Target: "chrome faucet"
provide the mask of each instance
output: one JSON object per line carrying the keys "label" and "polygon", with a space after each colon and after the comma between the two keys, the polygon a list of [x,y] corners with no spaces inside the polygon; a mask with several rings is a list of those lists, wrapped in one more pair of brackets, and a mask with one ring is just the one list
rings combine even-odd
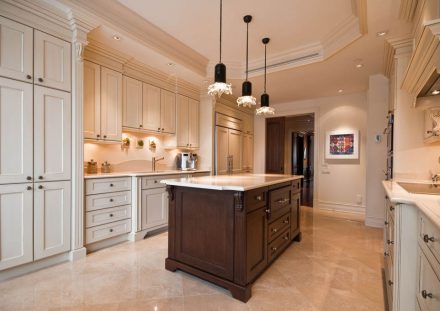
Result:
{"label": "chrome faucet", "polygon": [[161,157],[156,159],[156,157],[152,157],[152,171],[155,172],[156,170],[156,163],[161,160],[164,160],[164,157]]}
{"label": "chrome faucet", "polygon": [[440,179],[440,175],[439,173],[433,174],[431,172],[431,179],[433,183],[437,183]]}

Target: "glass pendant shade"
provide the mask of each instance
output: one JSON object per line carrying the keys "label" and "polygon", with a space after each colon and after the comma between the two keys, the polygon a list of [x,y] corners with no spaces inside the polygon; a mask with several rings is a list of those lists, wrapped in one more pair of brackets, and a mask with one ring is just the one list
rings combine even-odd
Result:
{"label": "glass pendant shade", "polygon": [[261,95],[261,107],[257,109],[256,110],[256,114],[260,116],[273,115],[274,115],[275,111],[276,110],[272,107],[269,107],[269,95],[265,93]]}
{"label": "glass pendant shade", "polygon": [[256,104],[256,99],[252,94],[252,85],[250,81],[244,81],[242,85],[242,96],[237,99],[237,102],[238,106],[249,107],[255,106]]}

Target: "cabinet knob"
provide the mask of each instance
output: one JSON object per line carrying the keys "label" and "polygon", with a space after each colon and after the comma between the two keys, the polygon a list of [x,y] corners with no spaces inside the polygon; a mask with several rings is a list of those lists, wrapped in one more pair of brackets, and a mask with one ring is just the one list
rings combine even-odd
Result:
{"label": "cabinet knob", "polygon": [[28,74],[26,77],[26,78],[30,80],[31,78],[32,80],[32,76]]}
{"label": "cabinet knob", "polygon": [[424,299],[430,298],[431,299],[433,298],[433,294],[432,293],[428,293],[426,290],[422,290],[421,294]]}
{"label": "cabinet knob", "polygon": [[115,216],[113,214],[109,214],[110,218],[111,217]]}
{"label": "cabinet knob", "polygon": [[429,235],[425,234],[423,237],[424,242],[426,243],[430,242],[434,242],[435,240],[435,238],[433,237],[429,237]]}
{"label": "cabinet knob", "polygon": [[103,138],[107,138],[107,135],[104,135]]}
{"label": "cabinet knob", "polygon": [[289,222],[289,220],[287,219],[283,221],[284,224],[288,224]]}
{"label": "cabinet knob", "polygon": [[43,78],[39,77],[41,78],[38,78],[39,83],[40,82],[43,82]]}
{"label": "cabinet knob", "polygon": [[141,128],[144,126],[141,124],[138,126]]}
{"label": "cabinet knob", "polygon": [[154,183],[158,183],[158,181],[156,180],[154,180]]}
{"label": "cabinet knob", "polygon": [[159,127],[158,130],[159,131],[162,129]]}
{"label": "cabinet knob", "polygon": [[384,256],[386,257],[389,256],[389,252],[384,252]]}
{"label": "cabinet knob", "polygon": [[109,229],[109,232],[113,232],[113,229]]}
{"label": "cabinet knob", "polygon": [[390,240],[387,240],[387,244],[392,245],[390,244],[394,244],[394,241]]}
{"label": "cabinet knob", "polygon": [[265,211],[268,215],[270,213],[270,209],[266,209]]}
{"label": "cabinet knob", "polygon": [[388,285],[391,286],[393,285],[393,282],[390,280],[388,280]]}
{"label": "cabinet knob", "polygon": [[114,201],[113,198],[110,198],[109,201],[112,202]]}
{"label": "cabinet knob", "polygon": [[27,186],[26,190],[27,189],[28,190],[32,190],[32,187],[31,186]]}
{"label": "cabinet knob", "polygon": [[261,195],[259,195],[254,198],[258,201],[262,201],[263,199]]}
{"label": "cabinet knob", "polygon": [[44,186],[40,185],[39,184],[38,189],[43,189],[43,187]]}
{"label": "cabinet knob", "polygon": [[390,223],[387,221],[385,221],[384,224],[387,225]]}
{"label": "cabinet knob", "polygon": [[290,238],[286,235],[284,238],[284,240],[288,240]]}
{"label": "cabinet knob", "polygon": [[275,228],[273,228],[272,231],[274,233],[276,233],[278,230]]}
{"label": "cabinet knob", "polygon": [[43,176],[39,175],[41,176],[38,176],[38,179],[41,180],[43,179]]}
{"label": "cabinet knob", "polygon": [[115,185],[111,183],[109,186],[112,187]]}
{"label": "cabinet knob", "polygon": [[99,138],[101,136],[98,134],[95,136]]}
{"label": "cabinet knob", "polygon": [[389,211],[394,211],[395,208],[392,206],[391,205],[389,209],[391,210]]}
{"label": "cabinet knob", "polygon": [[27,176],[26,179],[27,180],[32,180],[32,177],[31,176]]}
{"label": "cabinet knob", "polygon": [[273,247],[270,249],[274,252],[277,251],[277,247]]}
{"label": "cabinet knob", "polygon": [[164,131],[164,128],[160,129],[163,131]]}

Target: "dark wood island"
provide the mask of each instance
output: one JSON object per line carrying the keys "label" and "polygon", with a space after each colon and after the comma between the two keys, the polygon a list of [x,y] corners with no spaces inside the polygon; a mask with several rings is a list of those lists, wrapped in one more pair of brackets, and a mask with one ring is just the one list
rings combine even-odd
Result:
{"label": "dark wood island", "polygon": [[301,241],[300,220],[300,204],[301,176],[257,174],[246,175],[214,176],[165,180],[169,194],[169,220],[168,257],[165,263],[166,269],[172,271],[181,270],[228,289],[234,298],[246,302],[251,296],[251,286],[258,277],[294,240]]}

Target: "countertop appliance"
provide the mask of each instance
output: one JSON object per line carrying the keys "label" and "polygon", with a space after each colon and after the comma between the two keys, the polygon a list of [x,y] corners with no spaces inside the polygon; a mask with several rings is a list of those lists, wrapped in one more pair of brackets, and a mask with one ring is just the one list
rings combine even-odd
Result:
{"label": "countertop appliance", "polygon": [[182,152],[177,154],[176,159],[177,169],[182,170],[195,170],[197,169],[197,165],[198,155],[194,153]]}

